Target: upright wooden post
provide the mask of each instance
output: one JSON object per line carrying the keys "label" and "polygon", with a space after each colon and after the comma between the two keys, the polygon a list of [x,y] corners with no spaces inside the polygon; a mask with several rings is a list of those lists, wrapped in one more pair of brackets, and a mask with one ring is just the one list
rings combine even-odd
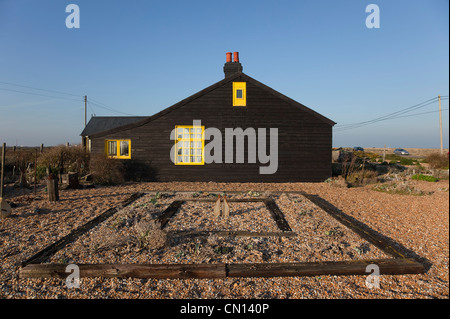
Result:
{"label": "upright wooden post", "polygon": [[58,184],[58,180],[54,174],[51,173],[48,175],[47,184],[48,200],[51,201],[58,201],[59,199]]}
{"label": "upright wooden post", "polygon": [[8,202],[4,201],[3,198],[4,178],[4,169],[5,161],[6,143],[3,143],[1,159],[1,173],[0,180],[1,178],[0,187],[0,218],[4,218],[10,215],[11,213],[11,207]]}
{"label": "upright wooden post", "polygon": [[3,143],[1,158],[1,171],[0,194],[0,199],[3,198],[4,179],[4,173],[5,157],[6,147],[6,143]]}
{"label": "upright wooden post", "polygon": [[35,167],[34,176],[34,196],[36,196],[36,191],[37,175],[37,154],[38,152],[36,148],[35,150],[35,165],[34,169]]}
{"label": "upright wooden post", "polygon": [[440,154],[443,155],[443,139],[442,122],[442,114],[441,103],[441,99],[440,95],[438,95],[439,105],[439,111],[440,129]]}

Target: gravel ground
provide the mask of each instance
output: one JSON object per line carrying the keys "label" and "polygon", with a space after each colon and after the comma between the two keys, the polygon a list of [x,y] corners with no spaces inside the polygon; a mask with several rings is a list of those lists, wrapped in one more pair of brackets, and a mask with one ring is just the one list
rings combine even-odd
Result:
{"label": "gravel ground", "polygon": [[[36,197],[29,191],[6,193],[8,200],[17,204],[10,217],[0,220],[0,254],[2,261],[0,276],[0,298],[317,298],[449,298],[448,274],[449,250],[449,204],[448,181],[433,183],[413,181],[414,186],[428,193],[424,196],[396,195],[373,191],[371,186],[355,188],[342,188],[330,183],[249,184],[233,183],[140,183],[90,189],[60,191],[60,202],[48,203],[43,189],[39,188]],[[248,197],[247,191],[258,191],[262,197],[266,192],[301,191],[319,195],[344,212],[398,243],[407,256],[419,258],[428,271],[424,274],[414,275],[381,276],[379,289],[365,287],[366,276],[321,276],[311,277],[199,279],[181,280],[82,278],[80,289],[67,288],[63,279],[18,279],[19,264],[32,255],[106,210],[117,205],[136,191],[158,191],[162,194],[172,191],[243,191],[242,197]],[[166,241],[164,247],[152,247],[157,238],[149,243],[139,236],[152,220],[158,217],[170,202],[185,195],[178,193],[173,197],[154,199],[154,195],[148,194],[122,210],[53,256],[49,262],[191,263],[246,262],[279,262],[364,259],[386,257],[384,253],[367,243],[302,196],[291,194],[274,195],[274,199],[284,214],[292,229],[298,236],[291,238],[229,238],[180,236],[181,231],[229,230],[266,231],[277,231],[277,226],[262,203],[230,203],[231,213],[228,219],[211,217],[212,203],[187,202],[165,227]]]}

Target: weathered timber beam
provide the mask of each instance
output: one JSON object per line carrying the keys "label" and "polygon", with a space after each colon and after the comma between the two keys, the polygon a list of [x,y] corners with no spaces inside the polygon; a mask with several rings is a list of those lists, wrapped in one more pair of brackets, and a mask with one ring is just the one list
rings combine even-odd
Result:
{"label": "weathered timber beam", "polygon": [[[263,202],[266,200],[270,200],[267,198],[245,198],[241,199],[227,198],[227,201],[230,202]],[[215,202],[218,200],[216,199],[195,198],[190,198],[188,199],[183,199],[184,201],[207,202]]]}
{"label": "weathered timber beam", "polygon": [[[80,277],[133,278],[178,279],[203,278],[249,277],[276,277],[299,276],[338,275],[368,275],[372,272],[366,272],[366,266],[374,264],[380,268],[380,275],[420,274],[425,272],[423,265],[411,259],[404,258],[396,259],[382,259],[347,261],[313,262],[305,263],[276,263],[234,264],[82,264],[78,265]],[[19,270],[19,278],[65,278],[71,273],[66,271],[67,264],[29,264]]]}
{"label": "weathered timber beam", "polygon": [[424,269],[423,265],[411,259],[402,258],[400,259],[378,259],[370,260],[348,261],[315,262],[303,263],[266,263],[244,264],[232,264],[228,265],[228,277],[274,277],[297,276],[339,275],[368,275],[371,273],[366,271],[366,267],[371,264],[377,265],[380,270],[380,275],[395,274],[415,274],[424,273]]}
{"label": "weathered timber beam", "polygon": [[282,212],[276,204],[274,200],[272,199],[267,199],[263,201],[265,202],[264,203],[270,212],[280,230],[285,231],[292,231]]}
{"label": "weathered timber beam", "polygon": [[[226,278],[226,268],[225,264],[81,264],[78,265],[80,278],[86,277],[127,278],[143,278],[166,279],[210,278]],[[20,269],[19,278],[66,278],[72,271],[66,272],[67,264],[30,264]]]}
{"label": "weathered timber beam", "polygon": [[173,201],[166,209],[159,218],[158,220],[160,224],[160,228],[163,229],[172,216],[176,213],[184,202],[184,200],[175,200],[177,201]]}
{"label": "weathered timber beam", "polygon": [[298,233],[292,232],[261,232],[239,231],[223,231],[219,230],[205,231],[179,230],[181,231],[169,231],[168,234],[175,237],[205,237],[213,235],[220,237],[296,237]]}
{"label": "weathered timber beam", "polygon": [[297,236],[297,233],[291,231],[275,232],[260,232],[240,231],[211,231],[211,234],[217,235],[219,237],[293,237]]}

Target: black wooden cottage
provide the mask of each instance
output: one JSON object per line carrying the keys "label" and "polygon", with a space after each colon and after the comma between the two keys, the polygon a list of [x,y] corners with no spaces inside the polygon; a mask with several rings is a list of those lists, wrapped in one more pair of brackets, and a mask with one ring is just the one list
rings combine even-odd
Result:
{"label": "black wooden cottage", "polygon": [[235,51],[233,63],[229,52],[224,67],[225,78],[195,94],[149,117],[93,117],[82,132],[83,140],[91,153],[102,153],[123,161],[130,177],[136,180],[171,181],[261,182],[321,182],[331,176],[332,128],[335,122],[250,77],[242,72],[242,66]]}

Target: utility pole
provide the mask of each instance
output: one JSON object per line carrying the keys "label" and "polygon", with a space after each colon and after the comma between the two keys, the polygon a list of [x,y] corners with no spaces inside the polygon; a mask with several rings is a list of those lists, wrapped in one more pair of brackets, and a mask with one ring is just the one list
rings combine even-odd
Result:
{"label": "utility pole", "polygon": [[84,97],[85,109],[85,115],[84,113],[85,117],[84,124],[86,128],[87,122],[87,96]]}
{"label": "utility pole", "polygon": [[440,95],[438,95],[439,105],[439,111],[440,129],[440,152],[442,156],[443,154],[443,140],[442,123],[442,114],[441,103],[441,99]]}

